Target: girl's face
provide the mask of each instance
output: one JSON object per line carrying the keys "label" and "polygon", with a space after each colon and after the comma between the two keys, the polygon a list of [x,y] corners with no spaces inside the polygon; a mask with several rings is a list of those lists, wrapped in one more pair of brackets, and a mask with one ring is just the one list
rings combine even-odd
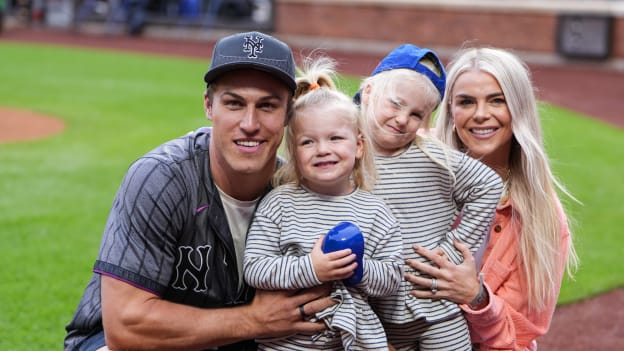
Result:
{"label": "girl's face", "polygon": [[388,156],[395,155],[401,152],[411,144],[422,124],[428,120],[435,106],[429,102],[422,92],[422,87],[410,80],[404,80],[396,84],[394,91],[383,92],[378,96],[370,95],[371,87],[366,88],[363,93],[363,102],[369,104],[374,114],[373,118],[369,117],[369,122],[371,129],[372,142],[375,148],[376,154]]}
{"label": "girl's face", "polygon": [[296,118],[291,122],[294,134],[296,166],[302,179],[300,184],[315,192],[327,195],[345,195],[350,193],[355,189],[350,178],[357,160],[363,156],[363,142],[359,136],[351,116],[347,115],[347,111],[326,106],[305,108],[297,112]]}
{"label": "girl's face", "polygon": [[513,135],[511,123],[512,117],[502,90],[497,80],[489,73],[477,70],[471,70],[463,73],[457,78],[451,92],[451,100],[449,110],[452,116],[458,136],[467,149],[468,154],[479,159],[495,170],[502,171],[507,170]]}

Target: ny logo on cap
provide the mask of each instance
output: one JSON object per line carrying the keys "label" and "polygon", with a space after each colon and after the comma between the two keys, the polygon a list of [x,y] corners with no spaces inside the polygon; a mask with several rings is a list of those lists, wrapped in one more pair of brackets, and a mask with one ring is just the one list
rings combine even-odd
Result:
{"label": "ny logo on cap", "polygon": [[243,52],[249,53],[248,58],[258,58],[257,53],[262,53],[263,45],[263,40],[264,38],[257,36],[255,36],[255,41],[252,36],[246,36],[245,39],[243,46]]}

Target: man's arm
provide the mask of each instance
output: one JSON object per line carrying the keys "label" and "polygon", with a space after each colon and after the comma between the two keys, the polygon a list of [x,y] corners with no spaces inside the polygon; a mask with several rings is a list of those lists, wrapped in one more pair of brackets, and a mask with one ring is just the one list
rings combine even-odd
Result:
{"label": "man's arm", "polygon": [[301,332],[312,333],[324,330],[324,324],[303,321],[298,306],[304,304],[305,314],[313,314],[335,304],[327,295],[331,287],[321,286],[297,293],[292,291],[257,291],[253,301],[248,305],[227,308],[205,309],[174,303],[164,300],[153,294],[111,277],[101,276],[102,294],[102,314],[107,346],[112,350],[120,349],[197,350],[223,345],[254,338],[283,336]]}

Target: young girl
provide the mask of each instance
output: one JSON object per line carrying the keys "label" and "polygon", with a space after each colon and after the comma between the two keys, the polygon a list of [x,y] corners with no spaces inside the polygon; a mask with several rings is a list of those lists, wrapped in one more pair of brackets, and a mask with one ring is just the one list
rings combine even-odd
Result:
{"label": "young girl", "polygon": [[[280,171],[276,178],[281,184],[265,197],[259,205],[249,230],[244,258],[244,273],[246,281],[257,289],[300,289],[332,282],[337,305],[312,317],[324,319],[329,329],[318,336],[299,334],[280,339],[258,340],[260,350],[382,350],[388,347],[382,324],[368,303],[368,296],[384,296],[394,293],[398,288],[402,279],[402,245],[398,223],[383,201],[370,193],[376,174],[370,141],[364,132],[358,109],[346,95],[337,91],[331,77],[334,65],[328,58],[320,58],[309,66],[303,77],[298,79],[293,114],[286,131],[286,143],[290,160]],[[363,277],[360,283],[354,286],[346,286],[342,280],[351,277],[356,269],[355,256],[349,249],[324,254],[322,248],[325,234],[344,220],[357,225],[364,236]],[[307,318],[305,310],[300,308],[303,319]]]}
{"label": "young girl", "polygon": [[[552,319],[565,269],[571,276],[579,263],[568,226],[568,220],[560,202],[556,189],[563,194],[570,195],[553,175],[543,143],[540,117],[529,70],[524,62],[512,52],[497,48],[478,47],[461,50],[450,65],[448,92],[437,115],[436,131],[443,143],[477,158],[498,172],[505,179],[506,191],[498,206],[490,238],[481,266],[475,268],[464,245],[457,245],[467,254],[467,262],[460,265],[438,260],[434,252],[419,247],[419,253],[432,259],[438,265],[434,267],[417,262],[411,262],[414,269],[436,275],[443,286],[439,293],[461,305],[469,325],[475,350],[537,350],[536,339],[547,332]],[[408,279],[417,285],[427,283],[410,274]],[[424,298],[436,298],[421,290],[413,293]],[[476,280],[478,269],[481,273],[482,281]]]}
{"label": "young girl", "polygon": [[[502,183],[499,176],[487,166],[463,153],[449,149],[441,144],[417,133],[420,127],[427,127],[431,115],[444,94],[445,72],[442,64],[434,52],[406,43],[397,48],[381,61],[371,76],[365,79],[361,86],[361,110],[369,125],[376,155],[379,179],[373,193],[382,197],[390,207],[400,224],[404,248],[402,253],[406,259],[425,260],[413,251],[415,244],[431,249],[438,248],[448,260],[458,263],[464,259],[452,244],[456,239],[468,244],[473,254],[485,240],[502,190]],[[409,293],[414,287],[404,280],[397,294],[371,300],[385,326],[389,342],[399,350],[471,350],[471,344],[466,323],[457,304],[447,300],[417,299]],[[430,282],[429,289],[433,295],[437,292],[438,286],[436,278],[426,277]],[[454,223],[461,215],[461,220]]]}

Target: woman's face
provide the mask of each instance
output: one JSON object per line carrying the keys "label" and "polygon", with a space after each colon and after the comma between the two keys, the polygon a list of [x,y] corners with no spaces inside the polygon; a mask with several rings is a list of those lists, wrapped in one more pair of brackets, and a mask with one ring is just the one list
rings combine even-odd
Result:
{"label": "woman's face", "polygon": [[500,172],[507,171],[513,136],[511,123],[512,117],[502,90],[497,80],[489,73],[477,70],[471,70],[463,73],[457,78],[451,92],[451,100],[449,110],[452,116],[458,136],[472,157],[479,159],[492,168]]}
{"label": "woman's face", "polygon": [[370,118],[368,122],[371,126],[372,140],[377,154],[389,156],[399,153],[409,146],[414,139],[418,130],[424,121],[428,120],[435,106],[430,105],[422,92],[423,88],[409,80],[398,82],[393,92],[386,92],[379,96],[370,95],[369,91],[365,91],[363,97],[371,107],[374,113],[374,118]]}

